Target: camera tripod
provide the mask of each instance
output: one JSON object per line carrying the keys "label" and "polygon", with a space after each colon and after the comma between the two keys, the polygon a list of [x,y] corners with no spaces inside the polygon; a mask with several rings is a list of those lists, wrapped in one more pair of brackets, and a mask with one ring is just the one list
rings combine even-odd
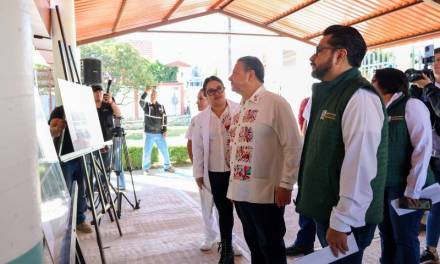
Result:
{"label": "camera tripod", "polygon": [[[112,131],[113,135],[113,145],[111,159],[111,168],[115,173],[117,177],[116,188],[112,185],[110,185],[116,193],[115,201],[117,205],[117,210],[116,210],[118,218],[122,217],[121,216],[122,206],[122,197],[126,200],[133,209],[140,209],[140,198],[138,201],[136,193],[132,173],[132,168],[125,137],[125,132],[123,128],[117,125]],[[125,163],[130,175],[132,187],[134,198],[134,203],[132,203],[125,193],[120,190],[119,178],[124,171],[122,161],[125,155]]]}

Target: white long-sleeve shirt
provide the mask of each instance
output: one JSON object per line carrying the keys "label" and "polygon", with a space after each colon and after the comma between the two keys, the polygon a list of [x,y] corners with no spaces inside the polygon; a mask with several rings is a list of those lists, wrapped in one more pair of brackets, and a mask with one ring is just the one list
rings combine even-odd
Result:
{"label": "white long-sleeve shirt", "polygon": [[248,100],[242,101],[239,113],[234,116],[230,130],[231,138],[231,174],[227,197],[236,201],[266,204],[274,203],[274,189],[279,186],[291,190],[297,178],[302,147],[302,142],[294,115],[288,102],[284,98],[265,90],[262,85]]}
{"label": "white long-sleeve shirt", "polygon": [[[341,169],[340,182],[339,201],[337,205],[333,207],[330,218],[330,227],[335,230],[342,232],[351,232],[351,226],[358,227],[365,225],[365,215],[373,198],[373,192],[370,184],[377,174],[377,152],[381,139],[381,132],[384,120],[384,116],[380,99],[377,95],[364,89],[360,89],[353,94],[348,102],[342,117],[342,134],[345,147],[345,154]],[[308,122],[310,118],[310,111],[312,103],[312,99],[310,99],[305,109],[305,118]]]}
{"label": "white long-sleeve shirt", "polygon": [[[423,102],[417,99],[412,98],[408,100],[405,109],[405,119],[409,134],[411,143],[413,147],[413,152],[411,156],[411,168],[408,176],[407,177],[407,183],[404,196],[416,199],[420,198],[421,190],[425,183],[432,150],[432,137],[430,115],[428,108],[424,104]],[[387,108],[396,100],[402,96],[401,92],[394,94],[386,106]]]}

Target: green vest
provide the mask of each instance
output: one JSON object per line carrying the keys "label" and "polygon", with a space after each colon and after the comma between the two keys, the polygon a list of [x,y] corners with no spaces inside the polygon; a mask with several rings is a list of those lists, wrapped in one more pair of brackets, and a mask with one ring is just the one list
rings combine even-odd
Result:
{"label": "green vest", "polygon": [[[360,88],[368,90],[376,94],[381,98],[368,81],[363,78],[357,68],[352,68],[331,81],[314,84],[312,88],[312,107],[304,144],[301,160],[298,184],[299,188],[297,199],[296,210],[300,213],[321,223],[328,224],[332,208],[337,205],[339,198],[340,173],[345,154],[344,144],[342,134],[342,116],[349,101],[355,92]],[[368,225],[382,222],[384,189],[386,179],[388,140],[388,128],[385,109],[382,102],[383,111],[385,118],[381,133],[381,141],[377,153],[377,175],[371,182],[371,187],[373,191],[373,199],[367,211],[365,220]]]}
{"label": "green vest", "polygon": [[[391,103],[391,105],[387,108],[389,127],[388,156],[388,167],[386,187],[391,187],[406,186],[408,176],[411,169],[411,157],[414,149],[411,142],[405,117],[406,104],[411,97],[403,95]],[[428,173],[425,186],[429,185],[435,182],[435,179],[430,169]]]}

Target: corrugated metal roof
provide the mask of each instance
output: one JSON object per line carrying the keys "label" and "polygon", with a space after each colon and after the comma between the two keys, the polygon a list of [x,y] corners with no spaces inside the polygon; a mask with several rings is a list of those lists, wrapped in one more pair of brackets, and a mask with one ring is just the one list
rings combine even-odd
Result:
{"label": "corrugated metal roof", "polygon": [[289,0],[151,0],[147,1],[139,0],[75,0],[75,9],[77,29],[77,41],[81,44],[137,31],[142,31],[159,26],[217,12],[230,16],[273,31],[281,35],[291,37],[309,43],[317,43],[323,30],[330,25],[335,24],[351,25],[359,30],[363,35],[369,47],[392,44],[410,40],[440,36],[440,0]]}

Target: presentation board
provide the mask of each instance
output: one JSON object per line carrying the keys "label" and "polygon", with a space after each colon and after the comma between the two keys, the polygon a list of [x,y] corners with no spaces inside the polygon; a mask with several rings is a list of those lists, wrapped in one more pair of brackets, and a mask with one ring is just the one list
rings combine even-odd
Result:
{"label": "presentation board", "polygon": [[69,223],[70,211],[70,203],[71,205],[70,195],[67,189],[64,178],[55,149],[50,132],[48,122],[45,116],[37,90],[35,87],[35,102],[36,126],[39,149],[38,164],[38,174],[40,178],[41,190],[41,207],[42,227],[47,243],[48,248],[53,262],[58,263],[64,251],[64,245],[70,231]]}
{"label": "presentation board", "polygon": [[[92,90],[90,87],[58,79],[58,82],[66,119],[74,150],[76,155],[71,154],[65,156],[79,156],[101,148],[105,145],[95,104]],[[63,156],[61,159],[64,161]]]}

